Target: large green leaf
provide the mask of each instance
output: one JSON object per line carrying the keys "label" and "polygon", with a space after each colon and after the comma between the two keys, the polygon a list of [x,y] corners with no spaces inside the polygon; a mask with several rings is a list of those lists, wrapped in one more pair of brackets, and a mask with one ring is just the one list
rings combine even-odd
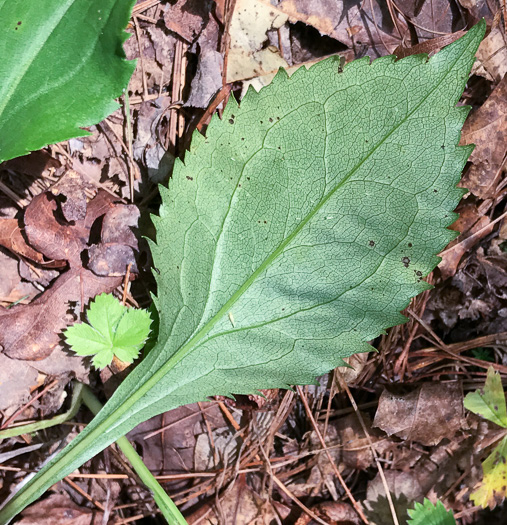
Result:
{"label": "large green leaf", "polygon": [[406,318],[399,313],[415,295],[429,287],[421,278],[437,265],[438,254],[454,235],[446,227],[454,221],[453,211],[463,192],[455,187],[472,147],[457,147],[468,108],[456,108],[485,28],[484,21],[431,59],[418,54],[396,62],[394,57],[356,60],[338,74],[339,61],[331,58],[310,68],[298,70],[289,80],[283,71],[258,94],[251,90],[239,106],[231,100],[221,121],[214,118],[205,138],[197,133],[184,163],[177,163],[169,189],[163,189],[160,217],[154,218],[158,242],[152,246],[158,285],[156,303],[160,317],[159,341],[145,359],[126,379],[91,424],[23,489],[0,515],[4,519],[39,496],[47,488],[141,422],[161,412],[217,394],[250,393],[262,389],[314,382],[315,377],[340,364],[345,356],[370,350],[367,342]]}
{"label": "large green leaf", "polygon": [[0,0],[0,162],[41,148],[49,144],[88,134],[82,127],[95,124],[117,109],[118,105],[113,99],[121,95],[133,71],[135,63],[126,61],[122,45],[128,35],[124,32],[135,0],[58,0],[24,1]]}

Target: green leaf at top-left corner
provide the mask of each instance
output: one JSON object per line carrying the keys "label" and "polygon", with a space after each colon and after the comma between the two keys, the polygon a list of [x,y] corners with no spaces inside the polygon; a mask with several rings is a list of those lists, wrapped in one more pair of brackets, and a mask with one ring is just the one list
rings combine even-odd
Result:
{"label": "green leaf at top-left corner", "polygon": [[83,127],[98,123],[119,107],[114,99],[122,94],[134,70],[135,62],[126,60],[122,44],[129,36],[124,30],[129,20],[134,0],[47,0],[22,2],[9,0],[0,0],[0,162],[37,150],[49,144],[88,134]]}

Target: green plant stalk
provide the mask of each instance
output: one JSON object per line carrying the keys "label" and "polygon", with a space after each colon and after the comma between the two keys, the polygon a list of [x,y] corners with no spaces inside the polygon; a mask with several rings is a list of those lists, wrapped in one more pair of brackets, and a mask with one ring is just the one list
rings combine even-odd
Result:
{"label": "green plant stalk", "polygon": [[[115,441],[138,475],[141,480],[152,493],[156,503],[169,525],[188,525],[185,519],[177,507],[161,486],[142,460],[126,437],[124,436]],[[88,386],[83,385],[82,396],[82,400],[95,416],[102,409],[102,405]]]}

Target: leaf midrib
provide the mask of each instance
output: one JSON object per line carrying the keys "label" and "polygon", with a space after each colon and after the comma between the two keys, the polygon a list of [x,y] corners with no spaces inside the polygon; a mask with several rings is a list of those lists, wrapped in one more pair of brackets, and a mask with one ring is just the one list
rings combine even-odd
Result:
{"label": "leaf midrib", "polygon": [[[147,392],[172,368],[188,354],[209,332],[215,325],[231,308],[262,272],[281,254],[286,247],[335,193],[348,182],[351,178],[363,165],[385,142],[391,136],[427,101],[446,79],[456,64],[466,51],[464,49],[450,66],[441,79],[399,123],[379,141],[377,145],[351,170],[347,176],[324,196],[314,208],[301,222],[259,266],[213,317],[161,366],[124,404],[128,404],[127,410],[132,406]],[[468,43],[466,50],[472,45],[473,41]],[[131,403],[132,396],[137,398]],[[424,65],[428,65],[430,59]]]}

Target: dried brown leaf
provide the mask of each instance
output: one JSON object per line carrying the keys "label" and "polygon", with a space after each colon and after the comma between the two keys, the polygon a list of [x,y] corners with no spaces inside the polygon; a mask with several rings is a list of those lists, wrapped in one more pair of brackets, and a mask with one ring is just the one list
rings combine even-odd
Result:
{"label": "dried brown leaf", "polygon": [[502,171],[505,167],[505,162],[507,151],[506,131],[507,127],[507,75],[502,80],[482,106],[466,120],[461,137],[461,144],[469,144],[474,143],[476,146],[470,158],[472,165],[465,173],[460,185],[470,190],[473,194],[482,199],[493,197]]}
{"label": "dried brown leaf", "polygon": [[[459,265],[463,257],[467,253],[481,240],[491,233],[494,225],[488,216],[482,216],[464,233],[457,238],[450,246],[440,253],[442,260],[438,266],[443,279],[447,279],[455,275]],[[464,218],[463,223],[468,222]],[[458,223],[457,227],[461,226]]]}
{"label": "dried brown leaf", "polygon": [[481,43],[476,54],[478,61],[478,65],[474,67],[474,73],[483,76],[487,79],[496,83],[500,82],[503,77],[507,74],[507,39],[502,25],[501,17],[498,17],[498,22],[493,25],[490,32]]}
{"label": "dried brown leaf", "polygon": [[384,390],[380,398],[373,425],[381,429],[389,435],[395,435],[400,438],[415,441],[428,446],[437,445],[442,439],[447,438],[451,439],[462,426],[464,415],[462,385],[456,383],[425,383],[407,394],[397,395]]}

